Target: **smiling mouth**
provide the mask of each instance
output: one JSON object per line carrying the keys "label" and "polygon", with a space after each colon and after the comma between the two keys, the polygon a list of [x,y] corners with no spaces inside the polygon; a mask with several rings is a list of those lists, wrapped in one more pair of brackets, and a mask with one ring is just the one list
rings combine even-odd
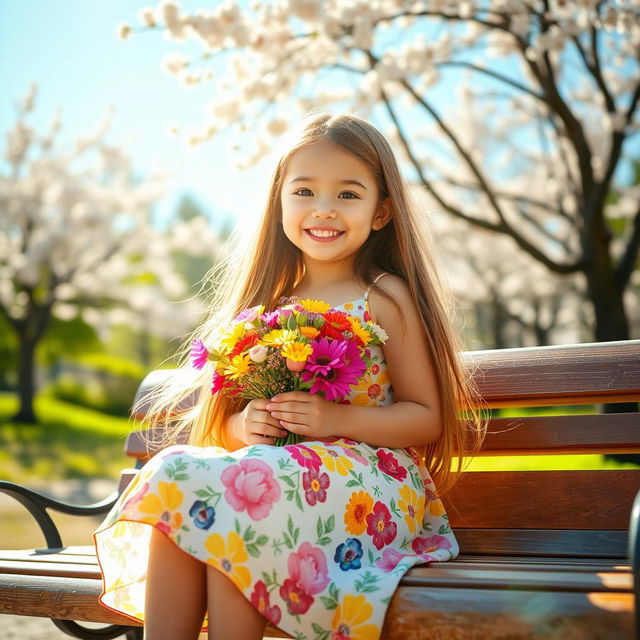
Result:
{"label": "smiling mouth", "polygon": [[332,229],[305,229],[305,231],[308,235],[317,240],[331,240],[340,236],[345,232],[341,231]]}

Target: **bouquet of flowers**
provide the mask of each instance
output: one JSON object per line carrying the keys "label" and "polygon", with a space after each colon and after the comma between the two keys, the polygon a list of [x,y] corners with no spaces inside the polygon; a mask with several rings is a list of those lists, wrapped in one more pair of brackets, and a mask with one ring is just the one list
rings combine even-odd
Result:
{"label": "bouquet of flowers", "polygon": [[[199,339],[192,342],[191,359],[194,367],[201,369],[209,362],[213,363],[212,392],[251,399],[272,397],[278,393],[299,390],[322,394],[329,401],[342,401],[363,376],[370,362],[369,346],[383,344],[388,337],[384,330],[377,324],[357,318],[322,301],[296,298],[282,298],[283,305],[268,313],[262,305],[242,310],[226,328],[222,329],[211,345],[207,346]],[[276,439],[275,445],[298,443],[302,437],[289,432],[287,437]]]}

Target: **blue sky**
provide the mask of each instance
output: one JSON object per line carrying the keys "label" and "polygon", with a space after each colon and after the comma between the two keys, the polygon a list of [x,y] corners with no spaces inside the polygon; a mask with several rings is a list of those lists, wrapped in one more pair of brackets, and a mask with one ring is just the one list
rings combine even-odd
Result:
{"label": "blue sky", "polygon": [[[223,151],[224,144],[206,144],[196,149],[187,149],[181,139],[169,136],[166,132],[169,122],[187,127],[197,125],[203,120],[204,106],[211,98],[208,88],[183,88],[176,78],[165,73],[159,66],[163,56],[176,49],[189,54],[189,46],[172,47],[158,32],[138,33],[124,43],[116,38],[116,25],[122,21],[137,27],[137,10],[152,3],[128,0],[88,1],[72,0],[0,0],[0,73],[3,80],[3,89],[0,101],[0,131],[5,132],[15,120],[15,103],[25,95],[31,83],[35,82],[39,89],[35,111],[28,120],[42,132],[46,129],[58,104],[63,108],[61,139],[70,142],[76,137],[93,131],[103,119],[109,105],[114,105],[115,113],[107,141],[118,144],[135,136],[130,148],[136,169],[143,174],[164,170],[171,175],[166,197],[158,204],[157,212],[161,220],[172,212],[181,193],[190,192],[215,222],[236,216],[246,200],[246,182],[255,183],[255,172],[238,172]],[[199,4],[187,1],[182,3],[186,10],[197,8]],[[192,47],[194,53],[201,49],[194,43]]]}

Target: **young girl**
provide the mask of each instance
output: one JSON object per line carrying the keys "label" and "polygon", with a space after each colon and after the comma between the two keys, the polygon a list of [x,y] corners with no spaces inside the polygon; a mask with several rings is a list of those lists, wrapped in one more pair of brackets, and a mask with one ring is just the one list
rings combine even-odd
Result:
{"label": "young girl", "polygon": [[[276,308],[282,296],[295,296],[304,307],[318,299],[367,321],[377,322],[389,336],[383,346],[370,347],[371,365],[345,402],[330,402],[320,395],[299,391],[248,401],[210,393],[211,371],[205,368],[191,386],[176,389],[169,383],[151,412],[152,423],[165,417],[165,430],[174,435],[188,427],[190,445],[168,447],[151,459],[124,493],[94,536],[104,579],[102,604],[144,622],[147,640],[195,638],[208,621],[209,638],[260,639],[268,621],[299,639],[378,639],[388,604],[403,574],[415,564],[450,560],[459,551],[438,494],[452,485],[451,457],[472,451],[482,439],[483,425],[477,410],[477,396],[458,358],[458,347],[421,216],[411,205],[388,141],[372,126],[358,117],[319,115],[305,122],[275,169],[263,218],[251,248],[228,269],[212,317],[194,336],[206,342],[243,309],[264,303],[267,312]],[[278,447],[272,444],[288,430],[305,437],[301,444]],[[199,389],[193,409],[177,411]]]}

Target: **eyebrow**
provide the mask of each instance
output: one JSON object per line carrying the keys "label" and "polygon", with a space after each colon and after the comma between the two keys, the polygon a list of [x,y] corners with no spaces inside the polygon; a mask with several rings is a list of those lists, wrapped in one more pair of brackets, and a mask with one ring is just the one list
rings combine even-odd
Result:
{"label": "eyebrow", "polygon": [[[348,179],[339,181],[343,184],[348,185],[355,185],[359,186],[365,190],[367,190],[366,186],[360,182],[354,179]],[[290,183],[291,184],[295,182],[310,182],[315,179],[311,177],[301,176],[302,177],[297,177],[291,180]]]}

